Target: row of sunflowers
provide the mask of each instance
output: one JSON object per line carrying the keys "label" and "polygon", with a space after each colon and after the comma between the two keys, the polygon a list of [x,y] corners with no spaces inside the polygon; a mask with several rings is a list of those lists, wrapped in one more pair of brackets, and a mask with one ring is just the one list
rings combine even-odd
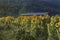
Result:
{"label": "row of sunflowers", "polygon": [[50,16],[46,14],[45,15],[35,16],[37,15],[27,16],[20,16],[16,18],[12,17],[14,16],[1,17],[0,20],[0,40],[60,40],[60,16]]}

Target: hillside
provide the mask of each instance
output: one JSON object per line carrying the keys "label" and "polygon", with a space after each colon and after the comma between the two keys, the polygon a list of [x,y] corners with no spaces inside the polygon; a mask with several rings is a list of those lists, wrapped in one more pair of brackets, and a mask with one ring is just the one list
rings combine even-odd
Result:
{"label": "hillside", "polygon": [[[57,2],[53,0],[0,0],[0,16],[7,16],[8,15],[17,16],[22,13],[26,13],[35,12],[49,12],[51,14],[52,12],[52,15],[56,14],[60,14],[60,10],[59,12],[60,8],[60,6],[58,6],[60,3],[59,4],[60,1],[57,1]],[[54,1],[54,2],[53,3],[53,1]],[[58,5],[57,6],[57,4],[58,4]]]}

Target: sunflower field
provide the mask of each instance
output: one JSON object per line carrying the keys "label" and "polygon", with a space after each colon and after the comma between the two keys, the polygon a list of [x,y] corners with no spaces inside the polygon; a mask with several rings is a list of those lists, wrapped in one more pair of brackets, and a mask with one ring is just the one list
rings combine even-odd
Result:
{"label": "sunflower field", "polygon": [[60,40],[60,16],[50,16],[46,14],[45,15],[35,16],[37,15],[27,16],[20,16],[16,18],[12,17],[14,16],[0,17],[0,40]]}

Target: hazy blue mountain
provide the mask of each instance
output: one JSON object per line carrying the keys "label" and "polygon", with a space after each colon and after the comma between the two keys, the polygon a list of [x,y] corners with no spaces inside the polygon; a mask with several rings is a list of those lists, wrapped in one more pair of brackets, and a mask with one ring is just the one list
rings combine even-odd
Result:
{"label": "hazy blue mountain", "polygon": [[60,0],[43,0],[43,1],[53,4],[53,5],[60,6]]}

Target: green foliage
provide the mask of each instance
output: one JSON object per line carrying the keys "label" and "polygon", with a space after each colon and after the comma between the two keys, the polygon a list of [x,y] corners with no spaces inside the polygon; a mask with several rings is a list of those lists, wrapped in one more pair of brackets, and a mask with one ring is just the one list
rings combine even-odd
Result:
{"label": "green foliage", "polygon": [[[43,16],[45,17],[41,16],[21,16],[17,18],[11,17],[13,16],[4,17],[0,18],[0,40],[59,40],[60,38],[59,34],[60,34],[56,29],[56,26],[55,26],[57,19],[56,21],[56,16],[54,16],[55,20],[53,19],[52,21],[51,17],[50,17],[47,15]],[[57,18],[59,19],[59,15]],[[53,18],[53,17],[52,16],[52,18]],[[43,19],[42,20],[42,18],[43,18]],[[59,22],[59,21],[58,20],[58,22]],[[47,24],[46,25],[46,23],[47,23]],[[50,24],[51,23],[53,24]],[[47,25],[48,24],[50,25]],[[58,24],[58,26],[59,26],[59,25]]]}
{"label": "green foliage", "polygon": [[[8,0],[0,0],[0,17],[9,15],[12,16],[16,16],[22,14],[20,13],[25,13],[38,12],[49,12],[51,14],[52,13],[53,14],[57,13],[55,14],[60,14],[60,10],[59,12],[60,8],[55,6],[54,4],[52,7],[52,3],[50,6],[50,4],[46,2],[47,3],[43,2],[40,2],[35,0],[31,0],[33,1],[31,2],[28,0],[29,1],[25,0],[21,1],[23,0],[16,0],[12,1],[14,0],[9,0],[9,2],[8,4]],[[35,5],[32,5],[33,4]],[[36,4],[37,4],[37,5],[36,6]]]}

